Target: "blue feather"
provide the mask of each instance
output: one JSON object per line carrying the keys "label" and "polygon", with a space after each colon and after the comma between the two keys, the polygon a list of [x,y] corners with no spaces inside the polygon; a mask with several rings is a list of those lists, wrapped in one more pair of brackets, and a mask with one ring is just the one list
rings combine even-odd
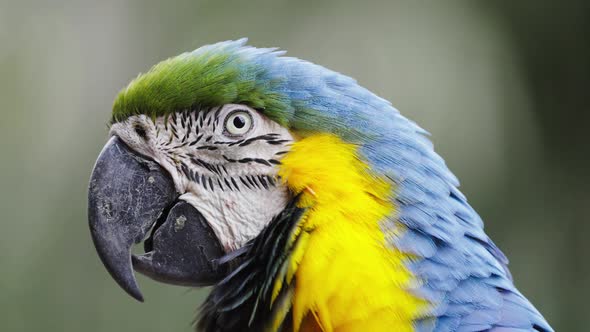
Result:
{"label": "blue feather", "polygon": [[[390,103],[358,85],[354,79],[311,63],[286,56],[275,49],[258,49],[245,45],[245,40],[219,43],[202,48],[194,52],[224,52],[232,55],[231,59],[239,59],[239,65],[250,69],[243,72],[276,95],[286,106],[280,111],[287,116],[286,125],[291,129],[302,133],[327,132],[333,133],[360,147],[361,157],[366,160],[376,174],[391,179],[396,189],[391,201],[397,206],[397,215],[384,221],[383,229],[403,228],[402,235],[391,238],[390,244],[407,253],[414,255],[415,259],[408,262],[408,267],[420,282],[420,288],[411,290],[431,303],[431,308],[415,325],[417,331],[473,331],[488,330],[497,332],[512,331],[553,331],[544,319],[513,285],[505,256],[484,232],[482,220],[458,189],[459,182],[433,148],[426,131],[400,114]],[[251,71],[252,66],[259,69]]]}

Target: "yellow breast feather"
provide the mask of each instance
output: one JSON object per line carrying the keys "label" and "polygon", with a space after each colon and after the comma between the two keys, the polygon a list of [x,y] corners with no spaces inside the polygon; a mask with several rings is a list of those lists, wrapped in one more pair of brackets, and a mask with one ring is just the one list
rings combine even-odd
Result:
{"label": "yellow breast feather", "polygon": [[[408,292],[408,288],[415,280],[404,264],[410,257],[387,244],[381,221],[395,214],[395,206],[391,203],[392,183],[372,174],[367,164],[358,157],[356,146],[344,142],[334,135],[322,134],[304,138],[294,143],[290,152],[283,158],[279,175],[293,192],[301,195],[300,205],[308,209],[293,237],[294,249],[284,273],[295,278],[292,297],[293,331],[413,331],[412,323],[426,305],[425,301]],[[302,233],[306,234],[303,241],[296,241]],[[278,294],[282,281],[274,286]]]}

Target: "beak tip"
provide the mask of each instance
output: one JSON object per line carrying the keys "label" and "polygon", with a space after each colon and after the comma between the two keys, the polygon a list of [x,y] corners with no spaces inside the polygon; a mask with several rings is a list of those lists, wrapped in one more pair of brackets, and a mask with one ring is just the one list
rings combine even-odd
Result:
{"label": "beak tip", "polygon": [[130,290],[128,291],[129,295],[133,297],[133,298],[139,302],[143,303],[144,302],[144,298],[142,294],[139,290],[140,289],[135,289],[137,290]]}
{"label": "beak tip", "polygon": [[124,272],[120,271],[119,273],[111,273],[111,275],[123,290],[128,294],[135,299],[140,302],[144,302],[144,298],[140,290],[138,285],[134,274],[130,268],[129,270]]}

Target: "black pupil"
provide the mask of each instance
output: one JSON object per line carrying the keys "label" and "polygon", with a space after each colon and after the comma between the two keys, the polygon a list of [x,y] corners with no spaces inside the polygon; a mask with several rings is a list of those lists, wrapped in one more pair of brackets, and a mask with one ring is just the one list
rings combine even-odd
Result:
{"label": "black pupil", "polygon": [[246,123],[245,118],[244,120],[243,116],[235,116],[233,120],[233,124],[236,128],[241,129],[245,127]]}

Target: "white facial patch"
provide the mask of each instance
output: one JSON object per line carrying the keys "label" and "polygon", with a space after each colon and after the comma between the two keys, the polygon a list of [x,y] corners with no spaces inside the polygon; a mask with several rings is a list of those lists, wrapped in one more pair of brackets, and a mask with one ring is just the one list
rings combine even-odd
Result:
{"label": "white facial patch", "polygon": [[247,106],[236,104],[228,104],[207,109],[174,113],[167,118],[159,117],[154,120],[144,115],[133,116],[122,122],[113,124],[111,134],[119,137],[133,150],[154,160],[169,172],[182,199],[191,204],[205,217],[227,252],[237,249],[256,236],[286,205],[289,198],[288,191],[277,178],[279,160],[288,150],[293,138],[287,129],[272,121]]}

